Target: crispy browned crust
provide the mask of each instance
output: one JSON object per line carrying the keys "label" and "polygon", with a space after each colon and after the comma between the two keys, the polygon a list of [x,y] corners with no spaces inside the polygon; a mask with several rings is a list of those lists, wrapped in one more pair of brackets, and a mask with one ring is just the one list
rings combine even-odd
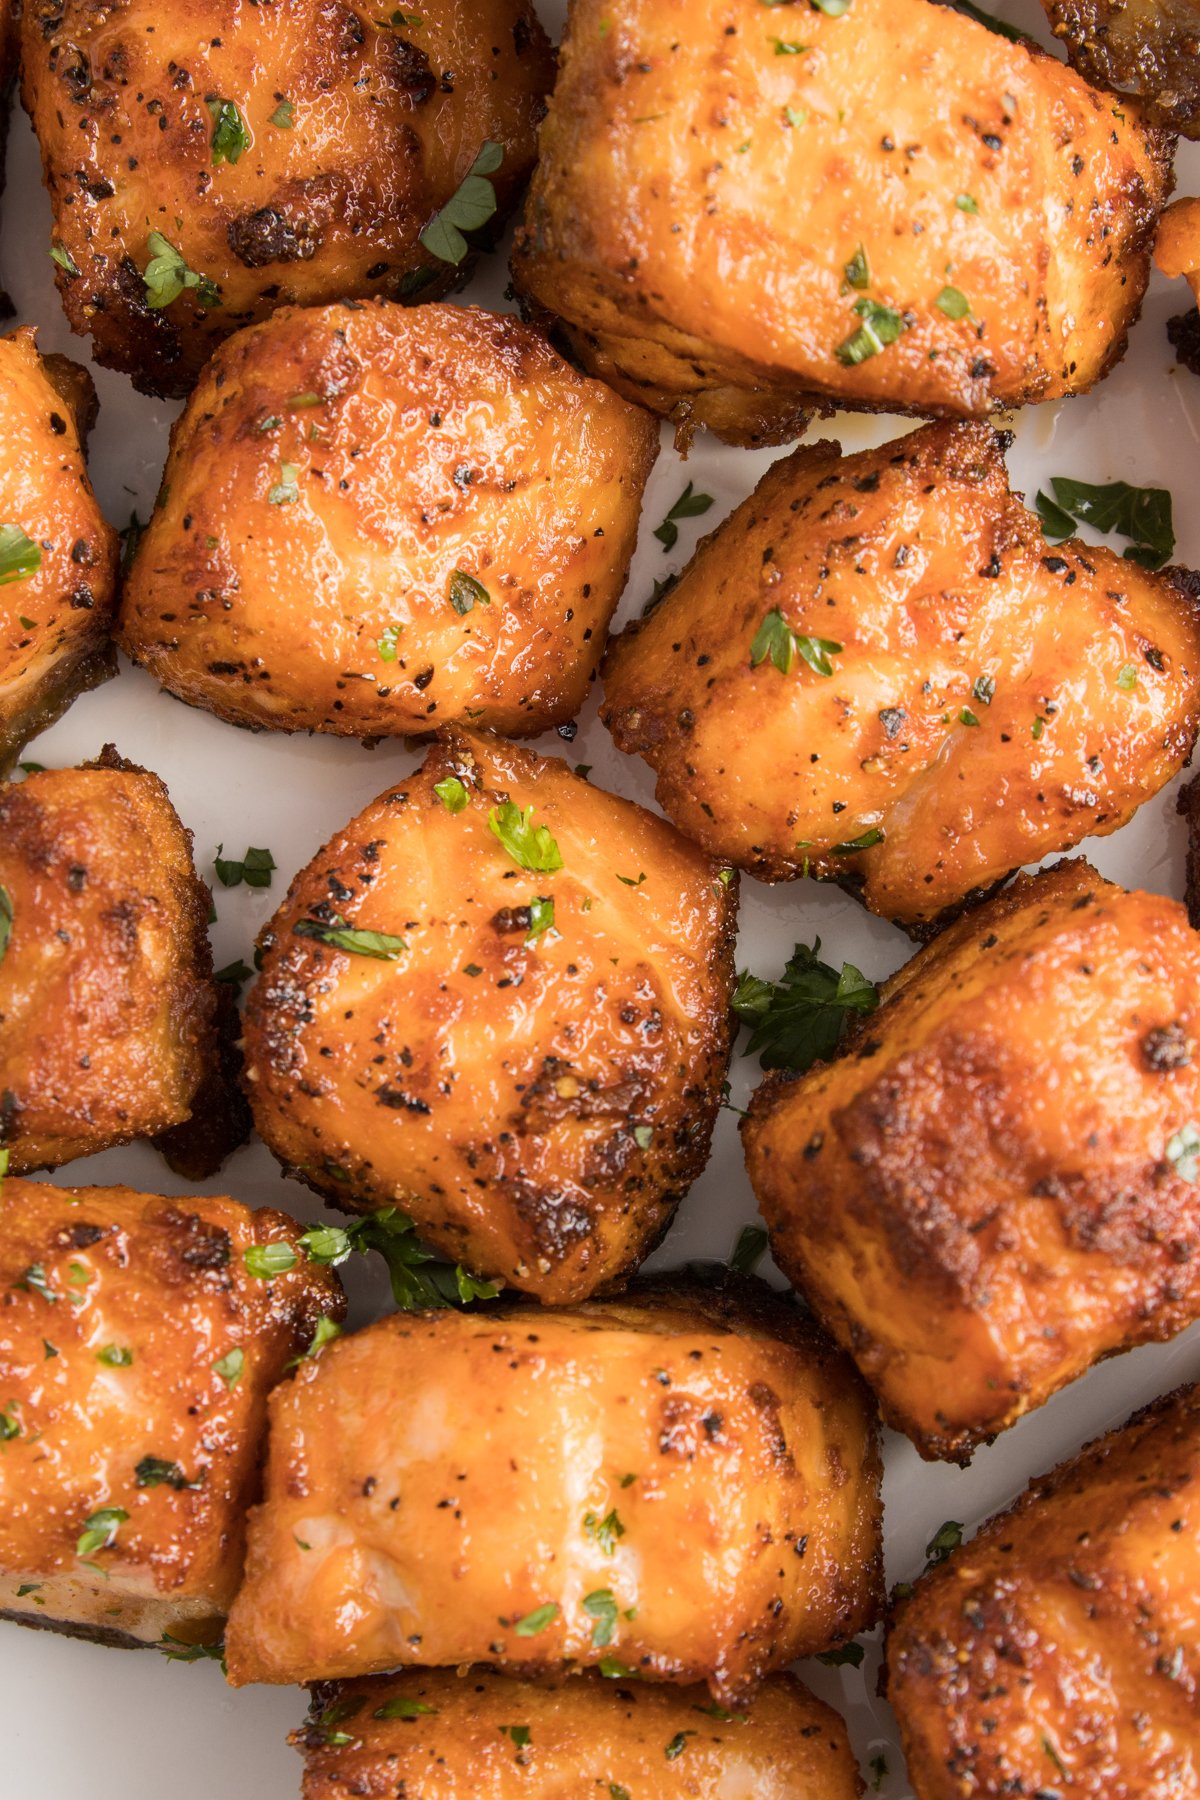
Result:
{"label": "crispy browned crust", "polygon": [[233,991],[226,983],[214,983],[217,996],[213,1051],[193,1099],[191,1118],[156,1135],[153,1142],[173,1172],[197,1183],[215,1175],[231,1153],[248,1139],[252,1126],[251,1113],[240,1084],[243,1065],[240,1016]]}
{"label": "crispy browned crust", "polygon": [[[123,759],[110,744],[96,760],[77,769],[44,770],[0,791],[0,880],[13,900],[12,940],[0,966],[0,1065],[4,1070],[5,1105],[0,1130],[14,1172],[29,1172],[187,1122],[205,1083],[215,1079],[223,1055],[217,1026],[222,997],[214,980],[207,926],[211,896],[193,866],[191,842],[159,777]],[[242,1117],[234,1100],[231,1119]]]}
{"label": "crispy browned crust", "polygon": [[[432,746],[421,769],[379,797],[302,870],[261,939],[262,972],[245,1005],[246,1083],[258,1130],[281,1161],[333,1204],[358,1211],[398,1203],[445,1254],[553,1303],[574,1301],[618,1281],[645,1257],[707,1159],[729,1048],[737,892],[718,866],[653,815],[584,781],[562,763],[478,734],[453,732]],[[506,801],[534,809],[561,847],[562,871],[530,874],[518,868],[488,827],[491,812]],[[405,940],[395,961],[348,955],[296,929],[334,918]],[[534,898],[555,904],[554,929],[527,943]],[[451,814],[436,792],[450,778],[465,785],[467,808]]]}
{"label": "crispy browned crust", "polygon": [[[72,328],[91,337],[97,361],[126,371],[145,392],[185,395],[220,338],[284,305],[372,295],[425,300],[447,293],[470,268],[440,261],[420,244],[420,234],[460,186],[486,140],[503,146],[503,162],[492,174],[498,212],[475,244],[493,238],[521,194],[535,155],[535,134],[555,65],[548,40],[528,0],[429,0],[401,26],[390,15],[312,0],[275,0],[247,12],[233,0],[212,0],[197,38],[194,8],[185,0],[164,7],[128,0],[99,10],[90,0],[27,0],[21,25],[23,97],[38,134],[57,240],[74,264],[56,271],[59,290]],[[220,303],[206,308],[194,283],[159,310],[149,307],[143,278],[155,229],[180,252],[188,269],[217,287]],[[235,162],[214,162],[211,101],[232,100],[252,141]],[[292,107],[291,125],[275,122],[283,99]]]}
{"label": "crispy browned crust", "polygon": [[[948,9],[907,6],[900,34],[890,0],[860,2],[852,20],[806,19],[805,56],[781,72],[756,0],[697,14],[689,34],[679,34],[673,8],[651,0],[575,0],[512,269],[523,295],[559,316],[583,365],[689,432],[701,421],[735,442],[780,442],[810,414],[839,405],[926,417],[985,417],[1000,407],[1086,391],[1121,357],[1145,287],[1155,220],[1170,187],[1172,136],[1093,90],[1031,42],[1009,43]],[[906,329],[879,352],[846,367],[835,352],[857,327],[853,294],[837,279],[858,238],[872,246],[870,296],[899,312]],[[896,80],[899,53],[903,79],[930,97],[929,136],[910,115],[915,144],[897,145],[873,116],[876,87]],[[973,308],[954,331],[936,302],[949,264]],[[985,252],[954,200],[966,188],[988,222]],[[948,118],[937,97],[949,90],[957,100]],[[844,102],[834,119],[827,94]]]}
{"label": "crispy browned crust", "polygon": [[[240,1577],[244,1510],[258,1495],[267,1392],[308,1349],[319,1317],[343,1317],[344,1300],[335,1274],[297,1254],[292,1268],[266,1282],[246,1268],[246,1251],[267,1241],[295,1246],[303,1228],[273,1208],[254,1212],[225,1197],[172,1199],[119,1187],[70,1188],[8,1176],[0,1193],[0,1383],[8,1416],[4,1457],[0,1461],[0,1610],[28,1621],[91,1636],[157,1642],[165,1631],[186,1642],[212,1642]],[[81,1553],[78,1540],[93,1512],[112,1507],[122,1515],[112,1542]],[[147,1458],[178,1474],[146,1479]]]}
{"label": "crispy browned crust", "polygon": [[[838,882],[871,909],[923,939],[993,892],[1016,868],[1121,826],[1188,761],[1200,721],[1200,625],[1195,578],[1185,570],[1143,571],[1110,550],[1075,541],[1049,546],[1036,517],[1008,486],[1005,435],[980,422],[937,423],[851,457],[822,440],[775,462],[746,501],[702,541],[667,595],[611,641],[604,660],[602,716],[620,750],[641,755],[656,772],[656,798],[677,825],[712,854],[769,881],[809,876]],[[773,612],[795,633],[834,644],[823,675],[796,650],[785,673],[757,641]],[[1116,684],[1126,664],[1135,674],[1136,697]]]}
{"label": "crispy browned crust", "polygon": [[[510,316],[437,303],[408,308],[381,300],[284,310],[219,346],[175,426],[162,491],[123,588],[119,641],[171,692],[236,724],[372,738],[407,735],[456,722],[526,738],[570,721],[585,702],[635,546],[642,491],[658,451],[659,423],[569,367],[540,334]],[[458,613],[450,595],[456,570],[480,583],[488,598]],[[297,501],[273,503],[282,462],[296,469]]]}
{"label": "crispy browned crust", "polygon": [[[343,1800],[348,1795],[394,1800],[397,1794],[426,1792],[429,1770],[437,1768],[437,1800],[476,1800],[485,1790],[490,1800],[527,1800],[530,1793],[632,1794],[643,1800],[775,1791],[807,1800],[855,1800],[864,1791],[842,1719],[790,1675],[773,1676],[734,1718],[715,1716],[705,1689],[683,1690],[583,1676],[553,1685],[515,1681],[484,1666],[462,1672],[424,1671],[312,1687],[307,1722],[288,1739],[306,1758],[302,1800]],[[518,1719],[529,1733],[527,1745],[496,1754]],[[413,1718],[379,1717],[380,1711],[407,1701],[416,1709]],[[678,1735],[686,1744],[678,1759],[663,1754]]]}
{"label": "crispy browned crust", "polygon": [[28,1629],[53,1633],[109,1648],[129,1650],[144,1650],[152,1647],[148,1641],[108,1626],[33,1615],[13,1609],[0,1609],[0,1621],[19,1625]]}
{"label": "crispy browned crust", "polygon": [[83,450],[96,408],[95,387],[88,372],[62,355],[40,356],[33,328],[25,327],[0,341],[0,435],[6,448],[0,472],[0,523],[16,523],[41,548],[41,565],[31,574],[0,587],[0,776],[13,766],[24,744],[59,718],[78,694],[99,685],[116,673],[116,653],[109,640],[116,591],[117,537],[102,517],[87,476]]}
{"label": "crispy browned crust", "polygon": [[[347,1678],[414,1661],[442,1668],[483,1661],[521,1675],[555,1675],[611,1657],[654,1682],[706,1682],[720,1705],[742,1701],[766,1673],[852,1637],[876,1618],[879,1604],[879,1460],[873,1404],[846,1359],[780,1300],[755,1298],[746,1278],[715,1291],[684,1282],[647,1284],[618,1299],[553,1310],[527,1303],[495,1312],[396,1314],[332,1345],[273,1400],[266,1499],[251,1521],[246,1582],[230,1615],[225,1648],[232,1683]],[[599,1642],[582,1597],[603,1586],[620,1602],[609,1640]],[[616,1512],[623,1530],[609,1549],[595,1545],[583,1511]],[[305,1521],[337,1506],[339,1542],[312,1548]],[[516,1630],[519,1621],[547,1602],[554,1607],[539,1632]],[[637,1610],[624,1598],[636,1569]]]}
{"label": "crispy browned crust", "polygon": [[1195,0],[1042,0],[1054,34],[1063,42],[1071,65],[1094,84],[1134,96],[1147,117],[1192,139],[1200,135],[1200,7]]}
{"label": "crispy browned crust", "polygon": [[1184,1388],[1163,1397],[1041,1478],[893,1608],[883,1683],[898,1718],[910,1779],[919,1800],[1001,1800],[1015,1794],[1068,1794],[1082,1800],[1132,1800],[1191,1791],[1199,1742],[1191,1674],[1200,1648],[1194,1601],[1200,1570],[1196,1549],[1200,1493],[1200,1389]]}
{"label": "crispy browned crust", "polygon": [[1189,1249],[1200,1226],[1200,1193],[1172,1165],[1167,1145],[1200,1111],[1200,944],[1175,901],[1112,887],[1080,860],[1016,882],[946,930],[883,987],[879,1011],[861,1023],[841,1057],[802,1076],[771,1074],[757,1090],[742,1129],[750,1177],[772,1236],[773,1253],[876,1390],[886,1418],[929,1458],[958,1461],[1101,1358],[1140,1343],[1170,1338],[1200,1314],[1200,1284]]}

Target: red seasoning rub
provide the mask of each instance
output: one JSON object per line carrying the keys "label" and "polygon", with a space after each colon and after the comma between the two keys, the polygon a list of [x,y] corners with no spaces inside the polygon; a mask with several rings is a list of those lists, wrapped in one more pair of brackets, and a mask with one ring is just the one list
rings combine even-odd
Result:
{"label": "red seasoning rub", "polygon": [[1019,879],[999,897],[949,928],[882,987],[880,1009],[860,1023],[842,1056],[799,1077],[776,1073],[761,1084],[742,1127],[748,1170],[780,1265],[851,1354],[880,1399],[884,1416],[928,1457],[959,1461],[1104,1356],[1176,1334],[1200,1315],[1200,1267],[1192,1251],[1200,1226],[1200,942],[1177,901],[1107,884],[1082,860]]}
{"label": "red seasoning rub", "polygon": [[555,1311],[535,1309],[391,1316],[329,1346],[273,1399],[265,1502],[251,1517],[246,1581],[232,1610],[225,1644],[233,1684],[353,1677],[402,1665],[488,1663],[514,1674],[559,1674],[564,1664],[680,1684],[704,1683],[720,1707],[740,1706],[763,1675],[847,1640],[876,1620],[881,1594],[879,1463],[872,1403],[847,1360],[790,1304],[745,1277],[720,1287],[669,1281],[635,1285],[626,1298]]}
{"label": "red seasoning rub", "polygon": [[895,1614],[887,1644],[887,1691],[897,1716],[910,1780],[917,1800],[1010,1800],[1011,1795],[1060,1795],[1075,1800],[1149,1800],[1193,1793],[1200,1747],[1192,1680],[1200,1650],[1195,1599],[1200,1582],[1200,1389],[1186,1388],[1167,1396],[1028,1487],[1023,1496],[922,1581]]}
{"label": "red seasoning rub", "polygon": [[587,1674],[556,1686],[518,1682],[484,1667],[464,1672],[420,1670],[370,1680],[321,1684],[312,1692],[308,1722],[290,1740],[306,1757],[302,1800],[344,1800],[348,1794],[385,1796],[407,1791],[432,1796],[426,1782],[436,1768],[436,1800],[527,1800],[531,1794],[634,1796],[641,1800],[856,1800],[864,1790],[841,1717],[789,1675],[774,1676],[735,1712],[712,1703],[706,1690],[666,1687]]}
{"label": "red seasoning rub", "polygon": [[0,1617],[120,1645],[214,1642],[241,1575],[245,1508],[256,1495],[267,1392],[308,1348],[322,1316],[336,1322],[345,1308],[339,1283],[331,1273],[297,1257],[295,1270],[264,1281],[251,1274],[243,1257],[257,1241],[296,1242],[300,1228],[275,1210],[250,1211],[227,1197],[164,1198],[121,1187],[64,1188],[7,1177],[0,1195]]}
{"label": "red seasoning rub", "polygon": [[24,743],[55,721],[79,692],[98,685],[116,672],[115,654],[109,640],[115,597],[118,537],[103,518],[88,479],[83,452],[97,402],[90,375],[63,356],[38,354],[35,330],[25,327],[0,340],[0,438],[5,450],[0,467],[0,776],[14,763]]}
{"label": "red seasoning rub", "polygon": [[0,1137],[12,1173],[47,1168],[142,1137],[168,1133],[167,1152],[195,1180],[212,1173],[249,1128],[243,1105],[228,1079],[228,1056],[221,1034],[229,1009],[213,978],[207,927],[211,897],[193,867],[191,841],[158,777],[121,760],[110,746],[96,764],[38,772],[0,790]]}
{"label": "red seasoning rub", "polygon": [[871,909],[917,933],[1024,864],[1120,827],[1188,761],[1200,718],[1200,581],[1181,569],[1155,573],[1105,547],[1047,541],[1038,520],[1008,488],[1003,436],[982,424],[937,424],[849,458],[829,443],[804,447],[772,466],[749,498],[703,543],[661,604],[614,640],[605,662],[603,715],[620,749],[641,754],[657,772],[657,798],[678,826],[712,853],[769,881],[808,875],[841,881]]}
{"label": "red seasoning rub", "polygon": [[658,449],[658,422],[568,366],[539,334],[511,317],[446,304],[408,308],[384,303],[287,310],[227,341],[212,358],[173,433],[163,490],[123,591],[121,644],[172,692],[237,724],[362,736],[403,735],[457,722],[529,737],[572,719],[585,700],[636,541],[641,495]]}
{"label": "red seasoning rub", "polygon": [[535,131],[553,75],[553,51],[527,0],[424,0],[415,12],[301,0],[211,0],[200,19],[189,0],[96,9],[88,0],[29,0],[21,22],[23,97],[38,136],[51,200],[58,287],[72,328],[90,337],[97,361],[125,371],[146,392],[185,395],[220,338],[288,303],[315,304],[352,297],[435,298],[460,282],[475,248],[490,241],[521,194],[535,157]]}
{"label": "red seasoning rub", "polygon": [[653,814],[593,786],[562,764],[480,734],[452,733],[431,748],[422,769],[381,794],[301,871],[261,940],[262,973],[247,998],[245,1025],[247,1088],[259,1133],[284,1164],[336,1206],[367,1211],[394,1203],[412,1215],[422,1235],[453,1260],[557,1304],[574,1303],[633,1270],[665,1231],[676,1204],[705,1166],[729,1051],[737,880]]}
{"label": "red seasoning rub", "polygon": [[927,0],[859,0],[835,13],[736,1],[682,10],[676,0],[574,0],[513,267],[519,289],[559,319],[584,366],[689,431],[705,423],[733,442],[781,442],[799,434],[812,410],[832,405],[968,417],[1085,391],[1120,357],[1146,285],[1155,219],[1170,188],[1171,134],[1143,123],[1133,102],[1094,90],[1056,58]]}

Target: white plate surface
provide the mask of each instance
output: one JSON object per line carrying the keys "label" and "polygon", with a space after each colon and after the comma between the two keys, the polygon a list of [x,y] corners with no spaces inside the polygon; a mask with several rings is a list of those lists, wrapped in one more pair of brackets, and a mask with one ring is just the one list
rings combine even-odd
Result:
{"label": "white plate surface", "polygon": [[[214,1795],[296,1800],[301,1764],[283,1740],[304,1714],[304,1695],[293,1689],[228,1690],[214,1664],[174,1665],[152,1653],[122,1653],[0,1624],[0,1682],[4,1722],[0,1794],[19,1800],[211,1800]],[[215,846],[269,845],[279,868],[272,891],[217,890],[216,966],[246,956],[289,879],[330,835],[416,760],[397,741],[369,751],[352,741],[245,733],[177,702],[124,661],[119,680],[84,698],[25,754],[52,767],[91,758],[106,741],[162,776],[194,840],[198,870],[211,882]],[[1200,380],[1174,365],[1164,324],[1187,304],[1187,289],[1156,276],[1126,359],[1092,396],[1015,415],[1009,465],[1014,485],[1031,497],[1053,474],[1172,488],[1180,562],[1200,568]],[[885,1493],[888,1585],[921,1571],[925,1543],[948,1517],[973,1528],[1042,1471],[1158,1393],[1200,1376],[1200,1324],[1168,1345],[1143,1349],[1102,1365],[977,1455],[967,1471],[924,1465],[906,1440],[887,1433]],[[620,620],[640,612],[655,578],[683,565],[696,540],[745,497],[779,451],[750,452],[701,440],[683,466],[665,430]],[[795,941],[820,935],[829,960],[849,959],[878,979],[906,960],[907,940],[834,890],[811,883],[768,888],[744,877],[738,964],[775,977]],[[68,331],[52,282],[49,210],[32,133],[21,115],[13,117],[0,241],[0,283],[15,299],[19,322],[38,325],[40,345],[88,361],[85,344]],[[90,453],[91,475],[108,518],[122,526],[133,509],[147,517],[160,477],[174,405],[136,395],[123,376],[95,368],[101,410]],[[756,1209],[741,1157],[733,1113],[720,1114],[711,1161],[649,1267],[673,1267],[693,1258],[725,1258]],[[1105,877],[1181,897],[1185,840],[1172,784],[1116,836],[1091,840],[1085,850]],[[871,1640],[862,1670],[800,1665],[807,1681],[848,1716],[864,1770],[882,1752],[888,1766],[877,1792],[886,1800],[911,1796],[889,1711],[874,1693],[879,1647]],[[316,1219],[322,1210],[309,1190],[284,1179],[263,1145],[251,1143],[204,1189]],[[591,702],[570,751],[553,734],[537,747],[591,763],[596,783],[653,806],[650,770],[617,754]],[[166,1194],[191,1192],[147,1146],[133,1146],[67,1165],[56,1177],[67,1184],[119,1181]],[[715,499],[706,518],[684,521],[670,556],[651,534],[689,479]],[[841,415],[821,428],[851,451],[901,434],[912,422]],[[356,1324],[389,1304],[384,1273],[374,1257],[346,1270]],[[484,262],[463,299],[507,310],[505,251]],[[1050,44],[1036,0],[1003,0],[995,9]],[[1200,146],[1180,147],[1177,191],[1200,191]],[[735,1053],[731,1098],[744,1106],[758,1065]],[[563,6],[540,0],[545,24],[557,37]]]}

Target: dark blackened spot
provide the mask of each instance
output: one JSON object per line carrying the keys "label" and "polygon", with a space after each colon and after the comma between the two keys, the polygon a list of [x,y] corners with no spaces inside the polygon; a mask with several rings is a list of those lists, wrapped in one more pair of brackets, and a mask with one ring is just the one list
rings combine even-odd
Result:
{"label": "dark blackened spot", "polygon": [[321,246],[322,238],[319,229],[309,221],[293,220],[275,207],[264,207],[230,222],[227,228],[227,239],[232,252],[246,268],[260,268],[276,262],[287,263],[311,259]]}
{"label": "dark blackened spot", "polygon": [[904,709],[888,707],[881,710],[878,716],[887,737],[891,739],[897,735],[906,721],[907,715]]}
{"label": "dark blackened spot", "polygon": [[1153,1029],[1142,1039],[1141,1050],[1146,1063],[1154,1072],[1165,1072],[1189,1066],[1191,1062],[1191,1049],[1183,1026],[1178,1022],[1174,1022]]}

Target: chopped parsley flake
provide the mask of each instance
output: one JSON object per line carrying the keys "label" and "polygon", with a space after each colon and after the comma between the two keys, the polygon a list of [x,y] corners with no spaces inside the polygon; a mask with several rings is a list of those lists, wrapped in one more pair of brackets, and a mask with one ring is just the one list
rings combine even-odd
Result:
{"label": "chopped parsley flake", "polygon": [[798,653],[815,673],[828,679],[834,672],[830,657],[841,653],[844,647],[838,642],[796,632],[787,622],[777,607],[766,614],[752,642],[750,652],[750,668],[758,667],[769,658],[776,669],[785,674],[791,671],[794,653]]}
{"label": "chopped parsley flake", "polygon": [[19,525],[11,523],[0,525],[0,586],[27,578],[40,568],[42,557],[41,547],[29,537]]}
{"label": "chopped parsley flake", "polygon": [[860,326],[837,346],[834,353],[838,361],[847,366],[855,366],[873,357],[895,342],[907,328],[906,320],[894,309],[874,300],[864,297],[856,302],[853,309],[861,321]]}
{"label": "chopped parsley flake", "polygon": [[497,201],[494,184],[487,178],[501,166],[504,152],[501,144],[487,139],[483,144],[468,173],[456,191],[420,234],[420,241],[424,248],[441,261],[457,266],[463,262],[470,248],[464,233],[477,230],[489,222],[496,213]]}
{"label": "chopped parsley flake", "polygon": [[232,101],[215,98],[205,101],[215,126],[212,137],[212,161],[214,166],[224,161],[234,166],[252,141],[238,108]]}
{"label": "chopped parsley flake", "polygon": [[345,953],[361,955],[383,960],[393,960],[408,949],[406,941],[400,937],[374,931],[350,927],[340,915],[332,914],[328,922],[307,917],[296,921],[292,928],[295,935],[312,938]]}
{"label": "chopped parsley flake", "polygon": [[150,231],[147,241],[150,257],[143,275],[147,306],[154,310],[160,310],[170,305],[186,290],[194,290],[201,306],[207,310],[220,305],[220,289],[206,276],[190,269],[178,248],[159,231]]}
{"label": "chopped parsley flake", "polygon": [[530,872],[555,872],[564,866],[557,842],[546,825],[532,825],[533,805],[523,810],[507,798],[502,804],[491,809],[488,820],[489,828],[517,865]]}
{"label": "chopped parsley flake", "polygon": [[694,484],[689,481],[679,498],[670,509],[662,522],[655,530],[653,534],[668,552],[673,549],[678,541],[679,533],[677,520],[704,515],[713,505],[713,496],[694,492]]}

